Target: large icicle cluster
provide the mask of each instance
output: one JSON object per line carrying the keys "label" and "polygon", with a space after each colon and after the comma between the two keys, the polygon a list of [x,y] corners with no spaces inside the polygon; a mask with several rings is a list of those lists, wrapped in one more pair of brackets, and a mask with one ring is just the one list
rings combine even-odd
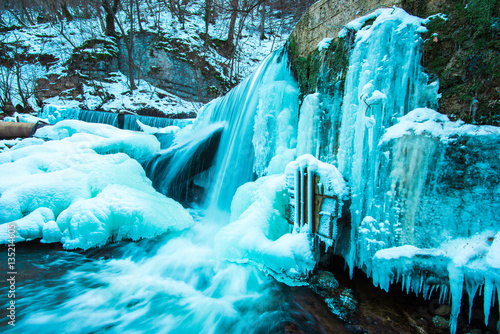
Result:
{"label": "large icicle cluster", "polygon": [[191,225],[193,220],[186,210],[178,203],[156,192],[138,162],[131,158],[140,158],[157,152],[161,146],[155,136],[116,129],[108,125],[95,125],[69,120],[38,130],[37,136],[53,140],[29,139],[29,145],[24,145],[24,141],[0,154],[0,243],[9,243],[13,234],[15,242],[40,238],[43,243],[61,242],[66,249],[80,248],[84,249],[103,245],[111,240],[132,239],[151,237],[173,230],[183,229]]}
{"label": "large icicle cluster", "polygon": [[[374,283],[386,289],[391,282],[402,280],[405,288],[427,296],[438,287],[443,297],[452,299],[451,331],[455,332],[464,282],[472,302],[479,286],[484,286],[485,314],[488,318],[491,300],[496,298],[492,287],[498,287],[498,264],[491,260],[494,253],[500,208],[498,181],[498,163],[492,150],[499,151],[492,144],[500,138],[499,128],[465,125],[461,122],[450,122],[447,117],[427,108],[436,108],[438,82],[429,83],[421,65],[421,33],[426,31],[425,20],[414,17],[397,8],[381,9],[348,24],[346,29],[339,34],[341,38],[355,31],[354,45],[350,58],[344,91],[336,159],[340,170],[351,188],[351,242],[348,248],[335,251],[345,256],[351,269],[356,265],[374,277]],[[488,182],[495,184],[492,189]]]}

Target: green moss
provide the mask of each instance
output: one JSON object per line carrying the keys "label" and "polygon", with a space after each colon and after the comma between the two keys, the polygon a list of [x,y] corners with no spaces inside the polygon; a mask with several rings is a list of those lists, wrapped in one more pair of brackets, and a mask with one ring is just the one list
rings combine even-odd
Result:
{"label": "green moss", "polygon": [[482,124],[499,125],[500,105],[500,91],[496,88],[500,86],[500,70],[498,64],[500,64],[500,28],[495,24],[498,20],[500,5],[492,0],[474,0],[465,6],[461,3],[446,1],[440,11],[447,14],[448,20],[437,17],[433,18],[427,25],[429,31],[423,35],[425,42],[423,48],[423,64],[427,71],[439,78],[441,98],[439,111],[471,123]]}
{"label": "green moss", "polygon": [[342,85],[346,75],[349,59],[349,51],[347,43],[344,39],[336,39],[332,41],[327,49],[320,52],[317,49],[306,57],[298,57],[296,42],[293,36],[289,39],[288,45],[290,61],[291,61],[294,74],[299,84],[301,96],[301,100],[306,95],[317,91],[329,94],[335,87],[339,87],[339,81]]}

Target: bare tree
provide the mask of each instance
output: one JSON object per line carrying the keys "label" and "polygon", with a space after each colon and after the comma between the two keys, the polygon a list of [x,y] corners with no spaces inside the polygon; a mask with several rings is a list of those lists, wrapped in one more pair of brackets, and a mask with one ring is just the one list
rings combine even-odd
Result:
{"label": "bare tree", "polygon": [[213,4],[213,0],[205,0],[204,16],[205,26],[205,39],[204,44],[205,42],[205,48],[208,48],[209,34],[209,28],[211,21],[212,23],[213,16],[213,12],[214,8]]}
{"label": "bare tree", "polygon": [[128,15],[127,19],[130,23],[129,33],[127,34],[122,24],[115,14],[114,18],[122,34],[122,37],[127,51],[128,67],[128,76],[130,88],[133,92],[136,88],[134,72],[137,66],[135,65],[133,57],[134,45],[134,0],[129,0],[129,5],[127,13]]}
{"label": "bare tree", "polygon": [[112,0],[102,0],[101,4],[106,14],[105,19],[105,23],[106,28],[105,35],[108,36],[116,37],[115,24],[116,18],[116,14],[118,10],[120,4],[120,0],[113,0],[113,3],[109,2]]}
{"label": "bare tree", "polygon": [[235,25],[238,17],[239,7],[239,0],[230,0],[230,20],[228,32],[227,42],[229,46],[232,46],[234,42]]}
{"label": "bare tree", "polygon": [[138,22],[139,32],[142,32],[144,30],[142,26],[141,21],[140,9],[139,0],[135,0],[136,7],[137,21]]}

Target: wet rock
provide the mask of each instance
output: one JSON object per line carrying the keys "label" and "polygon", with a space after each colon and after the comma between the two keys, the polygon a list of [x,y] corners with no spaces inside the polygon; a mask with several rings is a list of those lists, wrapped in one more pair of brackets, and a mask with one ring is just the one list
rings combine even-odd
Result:
{"label": "wet rock", "polygon": [[345,288],[341,290],[339,295],[335,297],[329,298],[325,298],[325,301],[332,313],[341,319],[345,321],[350,321],[353,317],[356,312],[357,306],[357,302],[353,296],[352,289]]}
{"label": "wet rock", "polygon": [[448,305],[440,305],[434,312],[435,315],[442,316],[448,316],[451,312],[451,307]]}
{"label": "wet rock", "polygon": [[465,334],[483,334],[483,331],[479,329],[473,329],[468,332]]}
{"label": "wet rock", "polygon": [[449,328],[449,320],[443,317],[437,315],[432,318],[432,322],[435,327],[443,329]]}
{"label": "wet rock", "polygon": [[312,278],[310,282],[310,286],[312,290],[323,297],[332,296],[334,292],[339,286],[339,284],[332,273],[327,271],[318,271]]}

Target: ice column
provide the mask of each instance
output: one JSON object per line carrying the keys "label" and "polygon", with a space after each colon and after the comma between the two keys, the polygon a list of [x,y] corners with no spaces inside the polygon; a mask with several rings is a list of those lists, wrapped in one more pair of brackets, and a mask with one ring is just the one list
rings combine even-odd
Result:
{"label": "ice column", "polygon": [[[399,8],[377,10],[371,14],[350,23],[347,28],[357,30],[346,79],[339,139],[338,164],[342,174],[349,182],[352,193],[351,213],[352,217],[351,244],[347,259],[351,270],[359,261],[356,244],[358,227],[366,216],[370,216],[379,221],[384,221],[383,208],[383,200],[384,194],[380,193],[377,184],[383,157],[377,144],[387,128],[396,123],[397,119],[417,107],[435,105],[437,97],[435,85],[427,85],[428,76],[422,72],[420,48],[422,41],[420,33],[426,30],[422,25],[424,20],[411,16]],[[370,26],[366,22],[370,19],[375,19]],[[348,30],[343,30],[341,36],[346,34]]]}

